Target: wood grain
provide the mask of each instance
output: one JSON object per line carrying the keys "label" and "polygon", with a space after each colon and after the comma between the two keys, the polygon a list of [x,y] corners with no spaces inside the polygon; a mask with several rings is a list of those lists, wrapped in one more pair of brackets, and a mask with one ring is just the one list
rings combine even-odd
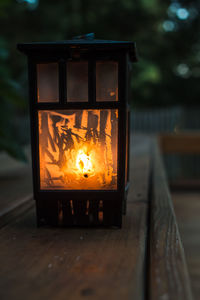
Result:
{"label": "wood grain", "polygon": [[93,299],[134,299],[138,300],[146,298],[146,261],[148,200],[150,165],[150,140],[134,139],[135,146],[131,156],[131,185],[127,207],[127,215],[123,218],[123,229],[93,229],[81,228],[77,229],[43,228],[36,228],[35,208],[29,207],[24,215],[18,213],[14,216],[12,210],[12,222],[1,228],[0,233],[0,278],[0,300],[19,299],[72,299],[82,299],[86,298]]}
{"label": "wood grain", "polygon": [[0,216],[2,213],[4,214],[14,206],[17,206],[22,199],[26,199],[28,195],[32,194],[32,179],[30,157],[30,147],[26,147],[24,150],[29,161],[28,163],[24,163],[17,161],[9,156],[4,152],[0,152],[0,192],[1,190],[0,197]]}
{"label": "wood grain", "polygon": [[192,296],[189,278],[185,258],[184,252],[180,236],[168,187],[160,154],[156,143],[153,148],[153,155],[154,159],[153,164],[153,181],[152,186],[151,213],[150,218],[151,222],[150,241],[150,262],[149,285],[150,300],[186,300],[193,299]]}
{"label": "wood grain", "polygon": [[199,219],[200,213],[200,191],[190,191],[184,192],[180,191],[172,191],[172,198],[177,219],[185,251],[187,264],[188,264],[188,269],[191,280],[191,285],[195,300],[200,300],[200,217]]}

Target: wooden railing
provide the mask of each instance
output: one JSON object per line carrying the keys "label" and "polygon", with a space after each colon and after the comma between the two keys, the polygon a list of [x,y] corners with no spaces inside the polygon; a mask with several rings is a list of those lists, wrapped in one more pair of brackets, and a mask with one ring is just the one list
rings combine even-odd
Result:
{"label": "wooden railing", "polygon": [[163,134],[159,135],[159,141],[161,152],[164,154],[200,154],[200,132],[182,132],[184,133],[170,134]]}
{"label": "wooden railing", "polygon": [[[58,300],[69,299],[76,300],[80,299],[153,300],[193,300],[184,252],[170,195],[159,149],[155,139],[147,136],[135,136],[131,139],[130,188],[127,204],[127,214],[123,218],[123,224],[122,229],[110,228],[64,228],[36,228],[34,200],[29,195],[32,191],[30,166],[16,167],[15,174],[11,167],[0,174],[4,180],[0,181],[1,194],[0,209],[0,267],[0,299],[27,299],[32,300],[39,299]],[[0,163],[9,166],[9,161],[0,157]],[[10,167],[15,165],[10,162]]]}
{"label": "wooden railing", "polygon": [[[200,181],[199,172],[200,164],[199,166],[200,156],[200,132],[180,132],[182,133],[170,134],[171,133],[165,134],[160,134],[158,137],[158,142],[160,147],[161,153],[165,156],[176,155],[175,163],[179,163],[179,176],[168,176],[168,178],[171,189],[181,189],[181,190],[185,189],[200,190]],[[170,173],[173,166],[172,164],[174,160],[170,160],[170,165],[166,165],[166,170]],[[189,159],[190,163],[186,165],[184,163],[185,159]]]}

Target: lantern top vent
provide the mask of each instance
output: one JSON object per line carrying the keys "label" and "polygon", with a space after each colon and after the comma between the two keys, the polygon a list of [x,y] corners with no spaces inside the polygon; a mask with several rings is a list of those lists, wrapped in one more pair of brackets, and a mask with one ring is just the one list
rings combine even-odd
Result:
{"label": "lantern top vent", "polygon": [[124,51],[129,53],[131,62],[136,62],[137,60],[136,46],[135,42],[129,41],[118,41],[108,40],[94,39],[94,34],[85,34],[87,35],[77,36],[70,40],[66,40],[53,42],[41,42],[21,43],[17,45],[18,50],[19,50],[27,55],[32,55],[45,52],[50,53],[67,51],[73,48],[82,49],[90,51]]}

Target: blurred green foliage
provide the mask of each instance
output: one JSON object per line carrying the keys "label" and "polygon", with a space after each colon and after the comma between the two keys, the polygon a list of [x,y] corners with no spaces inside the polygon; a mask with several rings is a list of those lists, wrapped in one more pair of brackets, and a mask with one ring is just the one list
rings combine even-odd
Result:
{"label": "blurred green foliage", "polygon": [[24,157],[13,135],[12,121],[16,114],[27,113],[27,84],[26,57],[16,51],[16,44],[20,42],[43,41],[52,41],[66,39],[89,32],[95,32],[97,38],[119,40],[131,40],[136,41],[139,55],[139,63],[133,65],[131,85],[132,107],[152,107],[176,105],[199,105],[200,86],[199,82],[200,76],[200,20],[199,16],[200,2],[193,0],[175,0],[171,1],[151,0],[72,0],[0,0],[0,24],[1,28],[0,39],[0,99],[1,103],[0,112],[0,149],[5,149],[14,156],[24,160]]}

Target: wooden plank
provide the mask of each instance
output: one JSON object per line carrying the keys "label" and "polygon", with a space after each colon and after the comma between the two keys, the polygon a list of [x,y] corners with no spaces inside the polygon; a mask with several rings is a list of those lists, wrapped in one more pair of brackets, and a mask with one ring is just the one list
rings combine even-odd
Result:
{"label": "wooden plank", "polygon": [[154,149],[153,170],[153,175],[151,207],[150,222],[151,220],[150,241],[150,283],[149,287],[150,299],[155,300],[176,300],[188,300],[192,299],[192,295],[191,291],[189,278],[186,264],[184,252],[178,228],[170,195],[165,176],[164,169],[158,147],[156,144],[153,148]]}
{"label": "wooden plank", "polygon": [[145,273],[146,265],[147,227],[149,178],[150,168],[150,141],[135,138],[135,147],[131,157],[131,186],[127,206],[127,215],[124,216],[122,229],[107,229],[101,228],[95,229],[81,228],[71,229],[49,228],[36,228],[36,222],[35,209],[29,209],[26,214],[13,216],[13,221],[1,228],[0,233],[0,278],[0,300],[7,299],[59,299],[81,299],[85,297],[93,299],[134,299],[141,300],[146,298],[146,277]]}
{"label": "wooden plank", "polygon": [[161,150],[164,154],[168,154],[173,153],[173,154],[177,153],[182,154],[200,154],[200,133],[196,133],[184,132],[183,133],[171,134],[161,134],[159,137],[159,142]]}
{"label": "wooden plank", "polygon": [[32,194],[23,198],[13,201],[7,205],[7,207],[1,210],[0,213],[0,228],[8,224],[8,223],[13,221],[13,217],[14,218],[18,217],[23,214],[28,210],[33,207],[34,203],[34,201],[32,195]]}
{"label": "wooden plank", "polygon": [[194,296],[194,299],[199,299],[200,291],[200,240],[199,236],[200,230],[200,223],[199,219],[200,213],[200,191],[188,191],[187,193],[180,191],[172,192],[172,198],[177,219],[185,251],[189,274],[191,281],[191,285]]}
{"label": "wooden plank", "polygon": [[[2,211],[4,214],[14,206],[17,206],[22,199],[26,199],[28,195],[32,194],[32,182],[31,165],[29,161],[29,163],[23,163],[18,161],[14,159],[9,156],[4,152],[0,152],[0,192],[1,190],[0,197],[0,215]],[[30,147],[26,147],[25,150],[27,157],[30,161]]]}
{"label": "wooden plank", "polygon": [[173,191],[178,191],[185,192],[192,191],[192,192],[196,191],[200,191],[200,179],[179,179],[181,180],[177,180],[170,182],[170,190]]}

